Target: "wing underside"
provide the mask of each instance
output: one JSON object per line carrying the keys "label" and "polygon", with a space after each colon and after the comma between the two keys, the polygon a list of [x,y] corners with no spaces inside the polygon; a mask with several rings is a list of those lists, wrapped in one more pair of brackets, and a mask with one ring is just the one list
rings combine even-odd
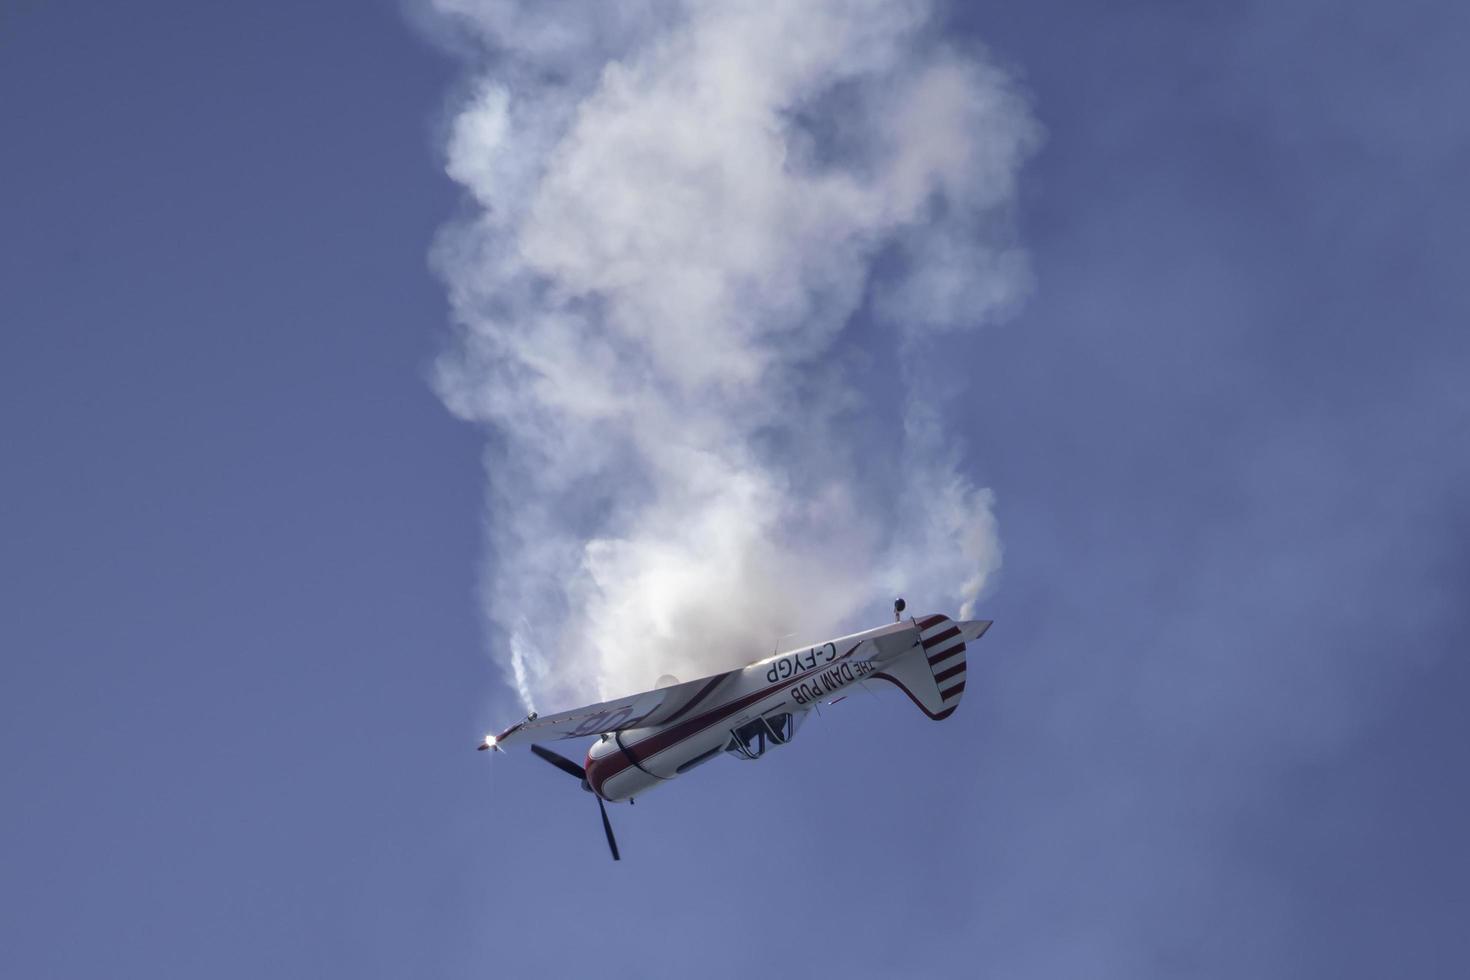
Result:
{"label": "wing underside", "polygon": [[737,673],[739,669],[695,680],[546,716],[532,716],[493,737],[493,744],[497,747],[544,740],[578,738],[675,721],[708,700],[724,680]]}

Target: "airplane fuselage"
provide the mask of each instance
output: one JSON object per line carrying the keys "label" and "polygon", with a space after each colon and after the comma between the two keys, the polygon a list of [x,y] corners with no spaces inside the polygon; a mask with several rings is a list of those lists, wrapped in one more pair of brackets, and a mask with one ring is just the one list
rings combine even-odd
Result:
{"label": "airplane fuselage", "polygon": [[586,779],[591,790],[609,802],[623,801],[642,794],[725,752],[754,758],[770,744],[783,745],[807,711],[823,700],[829,700],[851,685],[880,672],[884,666],[920,646],[920,629],[911,622],[899,622],[802,649],[785,652],[713,679],[677,715],[656,726],[609,732],[593,743],[586,757]]}
{"label": "airplane fuselage", "polygon": [[[990,620],[956,621],[942,614],[903,620],[808,647],[787,651],[738,669],[542,716],[534,712],[499,733],[486,735],[478,749],[497,750],[527,742],[534,755],[577,780],[596,797],[611,856],[621,859],[605,803],[630,800],[724,753],[747,759],[760,758],[769,747],[788,745],[808,711],[854,684],[877,679],[897,687],[931,720],[944,720],[956,712],[967,683],[966,646],[986,633]],[[546,740],[582,738],[596,736],[582,765],[543,744]],[[903,613],[904,601],[895,601],[895,617]]]}

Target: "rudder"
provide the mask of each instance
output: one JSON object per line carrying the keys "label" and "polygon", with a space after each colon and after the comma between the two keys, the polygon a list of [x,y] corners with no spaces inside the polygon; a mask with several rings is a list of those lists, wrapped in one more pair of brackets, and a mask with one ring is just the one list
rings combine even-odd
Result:
{"label": "rudder", "polygon": [[915,621],[920,630],[920,644],[873,675],[898,687],[932,720],[942,720],[952,715],[962,698],[966,677],[966,643],[976,641],[991,626],[991,621],[983,620],[957,622],[945,616],[931,615]]}

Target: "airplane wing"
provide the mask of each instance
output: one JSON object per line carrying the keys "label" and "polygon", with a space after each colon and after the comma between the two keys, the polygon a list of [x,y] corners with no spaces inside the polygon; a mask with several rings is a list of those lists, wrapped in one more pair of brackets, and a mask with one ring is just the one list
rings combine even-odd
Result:
{"label": "airplane wing", "polygon": [[578,738],[671,722],[686,716],[703,704],[712,704],[711,697],[723,681],[740,672],[741,667],[727,672],[546,716],[533,715],[495,735],[488,736],[481,748],[498,748],[533,741]]}

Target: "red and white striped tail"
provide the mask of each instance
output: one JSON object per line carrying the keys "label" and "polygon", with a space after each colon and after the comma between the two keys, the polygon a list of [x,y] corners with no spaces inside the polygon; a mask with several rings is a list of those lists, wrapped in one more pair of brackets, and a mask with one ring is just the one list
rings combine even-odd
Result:
{"label": "red and white striped tail", "polygon": [[958,706],[965,688],[966,676],[966,643],[976,641],[992,623],[984,620],[957,622],[940,614],[916,619],[920,632],[919,647],[905,654],[873,676],[899,686],[929,718],[940,720],[949,717]]}

